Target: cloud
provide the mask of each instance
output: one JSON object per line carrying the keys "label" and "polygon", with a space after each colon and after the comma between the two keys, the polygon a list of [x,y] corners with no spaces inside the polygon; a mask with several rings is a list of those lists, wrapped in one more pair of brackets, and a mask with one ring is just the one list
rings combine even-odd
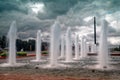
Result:
{"label": "cloud", "polygon": [[[47,30],[45,31],[49,31],[48,25],[49,26],[51,26],[53,24],[53,20],[45,19],[47,20],[41,20],[35,16],[32,16],[28,14],[21,13],[17,11],[13,11],[9,12],[9,14],[6,12],[1,13],[2,16],[1,16],[0,20],[1,24],[0,25],[1,27],[0,28],[1,34],[7,34],[7,32],[12,21],[16,20],[17,24],[18,31],[21,32],[28,32],[28,34],[33,34],[39,29],[43,30],[43,31]],[[29,32],[30,31],[32,32]]]}
{"label": "cloud", "polygon": [[[108,37],[110,37],[115,38],[113,36],[119,37],[120,29],[120,9],[119,4],[120,6],[120,1],[118,0],[1,0],[0,3],[0,35],[7,34],[10,24],[13,20],[16,20],[17,24],[18,32],[20,38],[35,37],[36,35],[36,31],[40,29],[42,30],[43,34],[45,34],[44,32],[48,33],[50,32],[50,28],[54,21],[59,21],[62,27],[62,30],[65,34],[67,27],[72,27],[72,31],[74,32],[76,31],[80,33],[81,34],[86,34],[90,37],[93,38],[93,19],[92,19],[87,22],[83,20],[88,17],[96,16],[97,22],[97,36],[99,37],[101,23],[101,19],[106,18],[110,25],[109,26],[109,35],[112,35]],[[35,3],[40,3],[44,4],[44,7],[42,8],[44,12],[42,12],[38,11],[38,14],[31,14],[32,12],[30,5],[37,4]],[[78,26],[78,28],[75,27]],[[83,27],[84,25],[84,29]]]}
{"label": "cloud", "polygon": [[113,45],[116,45],[114,44],[119,45],[120,43],[120,37],[111,37],[107,40]]}

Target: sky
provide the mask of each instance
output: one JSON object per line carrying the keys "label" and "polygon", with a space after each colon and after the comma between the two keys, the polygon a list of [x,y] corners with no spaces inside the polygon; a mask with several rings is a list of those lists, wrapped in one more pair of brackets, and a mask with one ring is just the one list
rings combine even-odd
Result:
{"label": "sky", "polygon": [[102,19],[106,19],[107,20],[109,24],[108,31],[109,31],[108,35],[108,39],[111,44],[116,44],[116,45],[120,44],[120,0],[0,0],[0,35],[7,35],[10,25],[13,22],[11,21],[16,21],[17,25],[18,33],[18,37],[21,39],[23,39],[31,37],[36,37],[36,31],[40,29],[42,32],[42,34],[46,39],[49,35],[50,37],[50,29],[56,20],[57,21],[59,22],[62,29],[62,33],[65,33],[67,29],[67,27],[71,27],[72,29],[72,33],[73,33],[77,32],[79,35],[83,35],[87,36],[91,41],[93,38],[93,16],[95,16],[97,21],[97,38],[99,41],[99,36],[101,25]]}

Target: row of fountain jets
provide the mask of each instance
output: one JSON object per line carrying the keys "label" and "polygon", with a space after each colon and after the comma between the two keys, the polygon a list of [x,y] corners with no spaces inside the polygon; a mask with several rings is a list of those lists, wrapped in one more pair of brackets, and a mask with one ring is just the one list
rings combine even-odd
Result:
{"label": "row of fountain jets", "polygon": [[[58,59],[66,59],[63,61],[67,63],[72,62],[74,62],[74,60],[79,60],[87,57],[88,47],[86,43],[86,39],[83,35],[83,37],[81,37],[81,51],[79,55],[79,47],[78,43],[79,35],[75,35],[75,56],[73,59],[72,48],[71,33],[71,29],[69,26],[66,32],[65,36],[60,37],[61,35],[60,26],[58,22],[55,22],[51,28],[51,32],[50,45],[50,55],[49,60],[50,58],[49,65],[52,66],[58,66]],[[107,30],[108,24],[106,20],[103,20],[102,23],[100,38],[98,53],[98,59],[99,67],[102,68],[107,67],[108,65],[108,50],[107,33],[108,33]],[[9,49],[8,62],[1,65],[5,67],[6,66],[14,66],[21,65],[21,63],[17,63],[16,60],[16,44],[17,34],[16,23],[17,22],[13,21],[10,27],[10,29],[8,33],[9,43]],[[40,29],[37,33],[36,46],[36,60],[32,60],[32,61],[36,61],[37,62],[42,61],[41,56],[41,32]],[[58,52],[61,52],[60,56],[59,56]],[[59,48],[60,46],[61,44],[61,49]],[[93,46],[96,47],[96,45]],[[96,49],[95,47],[94,51]]]}

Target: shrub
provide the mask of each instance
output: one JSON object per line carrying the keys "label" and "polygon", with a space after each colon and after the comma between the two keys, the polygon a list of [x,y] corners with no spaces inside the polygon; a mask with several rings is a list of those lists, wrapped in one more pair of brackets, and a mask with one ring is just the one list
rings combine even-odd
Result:
{"label": "shrub", "polygon": [[[27,56],[27,52],[17,52],[17,56]],[[4,52],[0,54],[1,57],[6,57],[7,56],[7,52]]]}
{"label": "shrub", "polygon": [[4,53],[2,52],[4,51],[0,51],[0,54]]}
{"label": "shrub", "polygon": [[20,52],[17,52],[17,56],[27,56],[27,52],[22,52],[24,51]]}
{"label": "shrub", "polygon": [[48,51],[42,51],[42,54],[48,54]]}
{"label": "shrub", "polygon": [[6,57],[8,55],[6,54],[8,53],[4,52],[0,54],[1,57]]}

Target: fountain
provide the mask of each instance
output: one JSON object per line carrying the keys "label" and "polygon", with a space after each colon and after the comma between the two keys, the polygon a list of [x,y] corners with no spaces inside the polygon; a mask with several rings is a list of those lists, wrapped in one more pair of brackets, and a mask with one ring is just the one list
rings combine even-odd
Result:
{"label": "fountain", "polygon": [[64,59],[65,57],[65,45],[64,34],[61,38],[61,53],[59,59]]}
{"label": "fountain", "polygon": [[90,45],[89,42],[86,42],[86,49],[87,51],[85,52],[90,53],[90,47],[89,49]]}
{"label": "fountain", "polygon": [[108,31],[107,32],[108,24],[106,20],[103,20],[102,23],[101,31],[100,38],[99,46],[98,59],[98,64],[94,65],[95,66],[91,65],[93,66],[88,66],[88,68],[96,69],[103,70],[108,70],[115,69],[114,66],[110,65],[109,64],[109,60],[108,47],[107,37]]}
{"label": "fountain", "polygon": [[31,60],[31,62],[44,62],[44,60],[41,60],[41,30],[38,30],[37,34],[36,45],[36,59],[35,60]]}
{"label": "fountain", "polygon": [[60,39],[60,27],[58,23],[59,22],[54,22],[56,23],[52,26],[51,33],[51,39],[50,43],[51,41],[50,46],[50,65],[53,67],[58,66],[57,60],[59,51]]}
{"label": "fountain", "polygon": [[84,58],[88,57],[87,56],[88,49],[87,45],[87,41],[88,40],[84,39]]}
{"label": "fountain", "polygon": [[99,60],[98,58],[99,63],[98,67],[102,69],[108,68],[108,47],[107,36],[108,30],[107,32],[108,24],[106,20],[103,20],[102,25],[100,37],[100,41],[99,52],[98,56]]}
{"label": "fountain", "polygon": [[[51,33],[50,44],[50,55],[49,62],[50,60],[49,64],[45,65],[40,66],[42,65],[38,65],[38,67],[43,68],[52,68],[50,69],[54,68],[58,68],[62,66],[59,64],[58,63],[59,50],[60,44],[60,39],[61,31],[60,26],[58,22],[55,22],[52,27],[51,29]],[[37,67],[37,66],[36,65],[36,67]]]}
{"label": "fountain", "polygon": [[83,58],[85,58],[87,55],[86,46],[87,48],[86,40],[84,36],[82,37],[81,38],[81,53],[80,57]]}
{"label": "fountain", "polygon": [[9,45],[9,50],[8,59],[8,63],[4,63],[0,65],[0,67],[16,67],[26,65],[22,63],[16,63],[16,44],[17,34],[16,21],[13,21],[11,25],[8,33]]}
{"label": "fountain", "polygon": [[66,51],[65,62],[72,62],[73,61],[72,58],[72,48],[71,35],[71,29],[70,26],[67,30],[66,35]]}
{"label": "fountain", "polygon": [[81,52],[80,57],[83,58],[84,52],[84,46],[83,48],[84,44],[84,40],[82,36],[81,38]]}
{"label": "fountain", "polygon": [[9,43],[9,53],[8,60],[8,64],[12,65],[16,64],[16,43],[17,35],[16,22],[14,21],[11,25],[10,29],[8,33]]}
{"label": "fountain", "polygon": [[75,56],[74,60],[79,60],[80,59],[79,56],[79,46],[78,41],[79,37],[76,33],[75,40]]}
{"label": "fountain", "polygon": [[72,47],[71,33],[71,28],[69,26],[66,32],[66,34],[65,38],[66,36],[65,40],[66,38],[65,43],[65,48],[66,46],[65,51],[65,60],[61,61],[59,61],[63,64],[65,65],[63,66],[68,68],[69,67],[74,67],[75,64],[79,62],[73,60]]}
{"label": "fountain", "polygon": [[92,43],[91,44],[91,53],[97,53],[97,48],[96,44]]}

